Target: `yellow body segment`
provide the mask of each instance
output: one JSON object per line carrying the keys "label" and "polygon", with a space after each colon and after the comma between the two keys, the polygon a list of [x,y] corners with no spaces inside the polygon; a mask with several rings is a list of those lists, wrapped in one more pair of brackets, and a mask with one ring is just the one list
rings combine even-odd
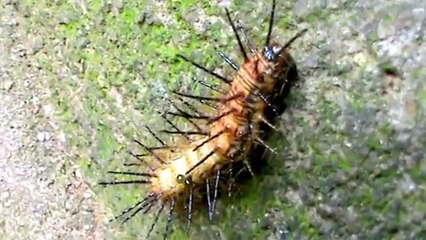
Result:
{"label": "yellow body segment", "polygon": [[[239,148],[241,157],[232,160],[237,161],[243,160],[250,149],[253,142],[258,136],[259,132],[259,125],[265,120],[264,116],[264,112],[267,105],[260,95],[268,96],[274,88],[278,79],[286,70],[290,56],[285,50],[278,57],[278,61],[272,62],[268,62],[265,58],[261,50],[241,66],[239,72],[233,76],[229,93],[222,99],[230,99],[238,94],[238,97],[221,104],[220,109],[216,116],[225,115],[209,125],[209,132],[208,136],[201,137],[186,146],[181,147],[181,151],[177,153],[168,152],[169,159],[167,163],[156,169],[154,173],[156,177],[151,178],[151,191],[155,193],[162,194],[163,201],[174,199],[185,193],[185,184],[178,179],[178,176],[190,177],[193,184],[197,184],[201,185],[205,183],[206,179],[214,177],[215,171],[222,168],[222,166],[229,163],[230,159],[229,154]],[[200,160],[204,162],[188,173],[188,171],[198,164]],[[247,131],[251,131],[249,137],[241,137]],[[209,139],[218,134],[217,138]]]}

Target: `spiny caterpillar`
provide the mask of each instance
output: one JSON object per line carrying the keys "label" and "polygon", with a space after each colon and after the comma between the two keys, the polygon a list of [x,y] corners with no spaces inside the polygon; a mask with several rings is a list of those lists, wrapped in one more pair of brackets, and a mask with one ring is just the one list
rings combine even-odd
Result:
{"label": "spiny caterpillar", "polygon": [[[167,238],[173,214],[186,210],[187,228],[188,232],[191,225],[194,203],[204,193],[207,199],[208,213],[209,220],[213,218],[216,203],[224,181],[228,184],[228,194],[232,193],[232,186],[237,175],[234,169],[234,163],[244,163],[244,168],[251,172],[249,158],[250,152],[259,146],[274,151],[264,143],[265,133],[265,127],[274,128],[273,123],[275,118],[283,112],[283,99],[288,93],[290,86],[297,77],[295,63],[286,49],[307,30],[305,28],[282,46],[270,42],[273,25],[276,2],[273,0],[270,15],[267,37],[264,47],[260,49],[255,48],[247,36],[245,29],[240,25],[236,26],[231,17],[229,11],[225,9],[227,19],[231,26],[244,60],[240,67],[222,52],[217,52],[236,72],[230,77],[224,77],[181,55],[178,57],[216,78],[229,87],[229,91],[224,91],[212,85],[199,81],[204,86],[222,96],[216,97],[207,97],[193,95],[176,91],[172,91],[182,106],[178,106],[175,102],[170,101],[175,111],[167,111],[160,116],[174,129],[160,131],[169,134],[176,134],[181,137],[172,144],[168,144],[159,138],[151,129],[146,127],[150,134],[161,143],[161,147],[150,147],[137,140],[134,141],[145,150],[146,154],[132,154],[136,159],[145,164],[149,163],[148,169],[144,171],[109,171],[113,174],[140,177],[134,180],[100,182],[101,185],[137,184],[149,185],[149,191],[145,197],[113,219],[114,220],[125,216],[123,223],[129,220],[138,213],[148,213],[155,205],[159,206],[147,235],[147,239],[155,226],[159,217],[167,205],[169,209],[164,239]],[[182,130],[176,124],[172,122],[172,118],[183,118],[193,127],[189,130]],[[247,54],[238,30],[242,32],[243,40],[247,43],[251,56]],[[208,113],[201,112],[191,101],[208,106],[202,109]],[[140,163],[135,166],[140,169]]]}

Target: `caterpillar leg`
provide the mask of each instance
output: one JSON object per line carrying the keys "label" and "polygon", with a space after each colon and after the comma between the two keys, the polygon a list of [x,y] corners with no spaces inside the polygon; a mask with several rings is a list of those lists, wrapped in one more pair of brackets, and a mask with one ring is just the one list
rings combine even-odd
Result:
{"label": "caterpillar leg", "polygon": [[259,117],[258,117],[260,121],[266,124],[267,126],[276,131],[279,131],[279,129],[270,122],[264,117],[260,115]]}
{"label": "caterpillar leg", "polygon": [[[245,159],[244,161],[243,159],[243,162],[245,166],[249,172],[252,177],[256,176],[255,175],[252,168],[251,167],[250,163]],[[236,176],[238,175],[237,173]]]}
{"label": "caterpillar leg", "polygon": [[258,138],[256,138],[256,142],[260,143],[262,145],[271,152],[276,155],[278,153],[274,150],[276,149],[274,149],[267,144],[262,139]]}
{"label": "caterpillar leg", "polygon": [[253,54],[257,53],[257,50],[250,38],[249,38],[246,30],[243,25],[239,22],[237,22],[237,29],[239,29],[242,33],[243,38],[250,50]]}
{"label": "caterpillar leg", "polygon": [[158,221],[159,217],[164,209],[165,208],[165,204],[163,201],[160,206],[156,214],[155,215],[154,221],[153,222],[146,236],[147,240],[148,239],[150,235]]}
{"label": "caterpillar leg", "polygon": [[[216,172],[214,187],[215,188],[211,189],[210,183],[210,179],[208,178],[207,177],[205,181],[206,187],[207,202],[208,208],[208,217],[209,221],[212,221],[215,213],[217,198],[218,200],[219,188],[219,184],[221,176],[221,169],[218,169]],[[213,196],[210,191],[213,190]]]}
{"label": "caterpillar leg", "polygon": [[163,235],[163,239],[166,240],[170,230],[171,224],[172,219],[175,206],[176,202],[173,198],[170,203],[170,207],[167,220],[166,229]]}

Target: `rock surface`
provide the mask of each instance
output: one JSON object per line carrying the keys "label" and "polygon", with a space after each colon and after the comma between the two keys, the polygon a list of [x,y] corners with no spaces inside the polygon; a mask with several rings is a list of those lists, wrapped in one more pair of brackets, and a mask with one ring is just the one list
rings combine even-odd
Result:
{"label": "rock surface", "polygon": [[[257,43],[263,42],[270,5],[260,1],[211,1],[192,7],[192,1],[117,1],[113,3],[76,1],[2,1],[0,8],[0,236],[5,239],[142,239],[153,218],[140,216],[122,228],[118,225],[106,226],[111,207],[115,215],[141,197],[138,190],[130,191],[126,188],[102,189],[96,186],[96,181],[106,178],[105,170],[119,167],[132,137],[149,138],[138,130],[144,125],[163,127],[150,113],[166,105],[157,99],[167,97],[167,90],[177,86],[192,90],[192,76],[207,78],[186,64],[173,60],[176,53],[186,54],[212,67],[221,65],[213,50],[215,45],[237,59],[235,42],[220,6],[229,6],[247,28]],[[221,202],[218,207],[218,221],[208,224],[202,216],[198,217],[192,233],[193,238],[216,239],[421,239],[426,236],[426,80],[425,2],[420,0],[353,0],[278,0],[274,40],[284,42],[302,28],[310,29],[291,49],[303,77],[299,87],[291,95],[288,111],[280,119],[281,132],[274,135],[272,142],[278,149],[278,155],[271,157],[261,176],[248,184],[237,200]],[[177,223],[171,239],[181,239],[184,234]],[[164,221],[156,229],[161,234]]]}

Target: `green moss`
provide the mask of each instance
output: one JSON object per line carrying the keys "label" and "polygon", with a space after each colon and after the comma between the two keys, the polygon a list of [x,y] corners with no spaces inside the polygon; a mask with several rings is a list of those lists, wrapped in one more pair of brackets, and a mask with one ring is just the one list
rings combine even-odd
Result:
{"label": "green moss", "polygon": [[[164,127],[159,117],[152,113],[159,109],[161,94],[157,89],[194,88],[194,93],[202,90],[192,86],[191,78],[201,76],[211,82],[217,82],[187,63],[175,58],[178,53],[188,56],[212,69],[219,66],[229,70],[215,52],[214,46],[233,57],[240,55],[230,27],[219,22],[213,23],[205,33],[199,33],[191,22],[184,17],[188,11],[201,9],[210,17],[224,17],[224,11],[209,1],[182,0],[178,1],[168,1],[164,9],[148,5],[147,1],[126,1],[122,7],[113,11],[113,6],[100,1],[85,2],[82,7],[62,0],[54,4],[48,1],[23,1],[19,6],[28,10],[29,32],[43,31],[46,46],[34,57],[47,76],[46,82],[52,93],[52,100],[62,121],[62,129],[67,133],[72,159],[77,161],[87,177],[93,182],[111,178],[105,171],[119,169],[124,162],[130,159],[126,151],[133,148],[131,142],[134,137],[149,144],[156,142],[141,130],[142,126],[153,124],[154,130]],[[391,218],[396,192],[393,182],[396,175],[396,165],[392,161],[404,157],[405,151],[387,146],[385,141],[394,138],[394,131],[388,123],[376,124],[370,132],[345,133],[339,129],[337,116],[341,107],[324,93],[334,94],[330,88],[327,77],[320,74],[315,77],[318,94],[313,96],[314,103],[306,101],[303,88],[296,91],[289,100],[289,107],[300,110],[291,113],[287,118],[285,134],[276,134],[271,140],[271,146],[277,146],[278,155],[269,157],[265,167],[254,179],[246,182],[240,194],[233,199],[222,198],[218,205],[220,215],[215,223],[208,223],[204,210],[194,216],[193,239],[205,239],[217,237],[216,233],[222,233],[230,239],[272,239],[281,228],[288,232],[286,236],[290,238],[322,239],[336,236],[324,229],[329,227],[335,232],[370,230],[379,224],[380,216],[389,216],[390,222],[385,227],[391,230],[406,219],[408,211],[402,209],[397,218]],[[143,197],[144,189],[126,187],[108,188],[93,186],[101,201],[116,215]],[[234,1],[231,10],[239,14],[246,26],[257,25],[247,30],[255,43],[263,43],[265,33],[254,32],[256,28],[266,30],[267,20],[257,16],[268,16],[269,6],[253,11],[254,2],[246,1]],[[152,224],[153,216],[139,216],[122,227],[118,224],[112,226],[117,230],[116,239],[131,239],[143,237]],[[354,113],[353,119],[373,111],[367,103],[377,101],[357,87],[344,93],[349,101],[348,112]],[[341,219],[325,219],[318,216],[317,208],[321,204],[331,207],[337,206],[344,212],[353,207],[359,219],[360,224],[350,224],[351,216],[346,216],[342,213]],[[308,23],[338,21],[338,16],[316,10],[303,19]],[[156,19],[151,25],[141,25],[140,20],[146,9],[153,9],[152,15],[165,14],[172,18],[171,23]],[[176,219],[173,225],[175,230],[169,239],[186,239],[185,224]],[[423,181],[422,163],[418,163],[406,171],[418,184]],[[284,16],[277,21],[275,34],[285,33],[292,14],[278,14]],[[409,205],[425,211],[425,204],[419,203],[417,194],[402,197]],[[163,216],[155,230],[161,234],[166,224]],[[264,213],[276,208],[275,215],[269,223]],[[424,88],[416,92],[419,101],[426,99]],[[341,174],[348,178],[348,185],[338,183]],[[353,73],[344,71],[344,75],[335,75],[351,82],[347,77]],[[395,68],[386,64],[378,66],[385,71]],[[380,235],[385,238],[393,237],[390,232]],[[420,70],[413,73],[420,79],[422,75]],[[276,36],[283,40],[289,36]],[[346,70],[359,71],[355,67]],[[305,196],[300,202],[296,199]]]}
{"label": "green moss", "polygon": [[320,21],[326,19],[330,16],[330,12],[325,11],[321,10],[316,10],[318,11],[313,11],[303,18],[304,21],[309,22],[315,22]]}
{"label": "green moss", "polygon": [[[111,92],[111,88],[116,88],[125,102],[135,104],[135,108],[149,113],[153,104],[145,104],[151,95],[143,93],[148,86],[159,78],[165,80],[164,84],[170,89],[182,84],[184,79],[178,77],[183,72],[190,72],[194,70],[188,63],[176,62],[176,53],[191,55],[195,50],[202,49],[205,43],[201,43],[188,22],[184,23],[175,29],[165,25],[140,26],[137,22],[143,5],[130,2],[126,3],[117,15],[113,15],[101,1],[94,1],[86,6],[87,14],[82,15],[77,8],[66,3],[50,6],[50,11],[58,13],[53,21],[62,22],[49,34],[66,42],[64,59],[76,76],[73,80],[67,79],[57,81],[56,68],[45,58],[41,57],[40,62],[44,64],[44,69],[50,72],[50,87],[55,93],[52,97],[56,98],[57,107],[73,149],[77,151],[75,155],[86,176],[99,180],[107,178],[105,171],[117,169],[127,158],[127,143],[118,142],[116,136],[123,134],[132,139],[139,126],[129,125],[130,119],[121,119],[122,111]],[[143,194],[139,189],[120,187],[114,189],[95,187],[106,205],[111,206],[115,215],[139,200]],[[149,229],[152,219],[143,220],[140,216],[124,227],[124,234],[119,234],[121,239],[131,239],[145,233],[140,227],[141,222],[145,230]],[[181,32],[189,37],[189,41],[178,39],[178,43],[185,43],[177,48],[175,44],[176,36],[180,36]],[[183,230],[178,229],[171,238],[180,239],[186,235]],[[43,50],[47,56],[56,54],[52,47]],[[183,1],[184,9],[192,5],[191,1]],[[146,117],[142,111],[138,121],[143,123]],[[135,65],[140,63],[144,66],[141,73]],[[163,218],[156,229],[164,229]],[[27,7],[34,8],[36,4],[29,2]],[[134,81],[139,75],[144,81]],[[213,57],[204,54],[209,61]]]}

